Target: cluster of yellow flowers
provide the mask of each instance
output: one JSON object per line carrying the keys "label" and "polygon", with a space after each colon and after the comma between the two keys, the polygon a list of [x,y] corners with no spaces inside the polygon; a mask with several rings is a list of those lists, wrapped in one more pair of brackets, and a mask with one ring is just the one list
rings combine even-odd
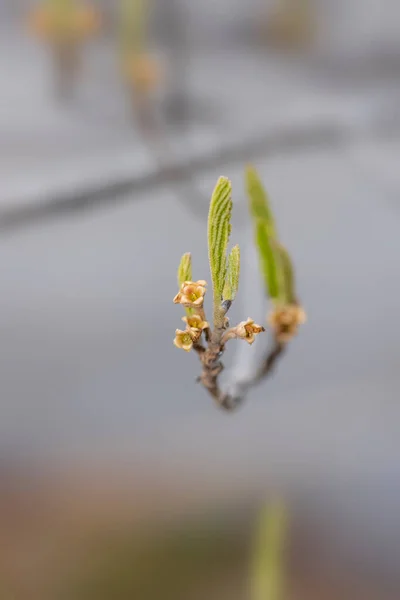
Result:
{"label": "cluster of yellow flowers", "polygon": [[[195,344],[199,341],[203,331],[210,327],[206,319],[203,307],[207,284],[203,279],[195,282],[185,281],[181,286],[180,290],[173,300],[174,303],[182,305],[186,308],[198,311],[181,319],[186,323],[186,330],[177,329],[174,341],[175,346],[189,352]],[[283,344],[289,342],[298,332],[299,326],[306,321],[306,314],[302,307],[296,304],[275,305],[268,317],[268,322],[277,341]],[[236,327],[228,328],[222,338],[224,343],[231,339],[242,339],[251,345],[255,340],[255,336],[265,331],[264,327],[255,323],[253,319],[249,318],[241,322]]]}
{"label": "cluster of yellow flowers", "polygon": [[207,282],[203,280],[200,280],[196,282],[187,281],[183,282],[180,289],[178,293],[174,298],[173,302],[176,304],[181,304],[188,308],[203,308],[204,298],[206,291]]}
{"label": "cluster of yellow flowers", "polygon": [[181,319],[186,323],[186,330],[177,329],[174,341],[175,346],[186,351],[190,351],[194,343],[198,342],[204,329],[208,329],[209,325],[204,316],[203,306],[207,283],[203,279],[196,282],[186,281],[182,284],[180,289],[173,301],[177,304],[182,304],[185,308],[196,309],[201,313],[199,314],[195,313]]}
{"label": "cluster of yellow flowers", "polygon": [[[199,311],[182,319],[186,324],[186,330],[177,329],[174,341],[175,346],[189,352],[194,344],[198,342],[204,329],[209,329],[209,323],[206,321],[203,306],[207,283],[203,279],[196,282],[185,281],[174,299],[174,303],[182,305],[187,308]],[[255,324],[253,320],[249,318],[245,321],[241,322],[237,326],[227,330],[223,339],[225,343],[229,339],[235,338],[244,339],[247,343],[251,344],[255,341],[255,336],[266,330],[262,326]]]}

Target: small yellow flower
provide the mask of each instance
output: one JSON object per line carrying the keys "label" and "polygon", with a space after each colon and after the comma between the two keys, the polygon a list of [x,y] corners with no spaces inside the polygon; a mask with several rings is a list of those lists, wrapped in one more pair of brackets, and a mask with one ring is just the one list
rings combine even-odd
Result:
{"label": "small yellow flower", "polygon": [[209,327],[209,323],[203,319],[200,315],[196,314],[190,316],[181,318],[187,324],[186,331],[188,331],[192,338],[193,342],[197,342],[200,338],[203,330]]}
{"label": "small yellow flower", "polygon": [[191,308],[200,308],[203,306],[204,298],[206,291],[206,283],[204,280],[200,280],[196,282],[191,282],[187,281],[183,283],[180,290],[173,300],[174,303],[179,303],[186,307]]}
{"label": "small yellow flower", "polygon": [[209,328],[209,323],[203,319],[200,315],[196,314],[187,317],[186,316],[181,318],[187,325],[190,329],[196,329],[201,331],[207,328]]}
{"label": "small yellow flower", "polygon": [[174,341],[175,346],[184,350],[188,352],[192,349],[193,343],[193,339],[189,331],[187,330],[184,331],[177,329]]}
{"label": "small yellow flower", "polygon": [[261,332],[265,331],[264,327],[258,325],[253,322],[255,321],[249,318],[245,321],[238,324],[236,328],[235,327],[236,333],[236,337],[243,339],[248,343],[251,344],[255,341],[255,336]]}
{"label": "small yellow flower", "polygon": [[282,305],[275,307],[268,317],[268,322],[274,331],[277,340],[282,343],[288,343],[293,337],[297,335],[299,326],[306,321],[306,314],[302,307],[296,304],[291,304],[289,305]]}

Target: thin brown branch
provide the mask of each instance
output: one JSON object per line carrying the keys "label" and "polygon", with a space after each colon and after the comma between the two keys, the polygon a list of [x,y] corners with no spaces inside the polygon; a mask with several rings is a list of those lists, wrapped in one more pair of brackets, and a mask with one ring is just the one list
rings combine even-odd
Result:
{"label": "thin brown branch", "polygon": [[223,370],[224,366],[220,359],[225,349],[224,341],[226,330],[226,325],[223,328],[214,330],[206,348],[201,344],[194,345],[194,348],[199,355],[200,360],[202,364],[202,372],[198,380],[206,389],[211,396],[221,408],[231,411],[237,408],[244,400],[248,391],[257,385],[271,374],[279,358],[284,352],[286,348],[286,344],[275,339],[272,347],[269,351],[256,374],[245,382],[238,388],[238,392],[234,394],[227,393],[221,389],[218,379],[220,374]]}
{"label": "thin brown branch", "polygon": [[200,380],[203,385],[217,402],[220,403],[221,393],[218,383],[218,377],[224,368],[220,358],[223,352],[222,337],[224,329],[215,329],[212,333],[207,349],[200,357],[203,367]]}
{"label": "thin brown branch", "polygon": [[254,380],[253,385],[257,384],[265,378],[271,373],[275,366],[278,359],[284,352],[287,344],[280,342],[275,339],[273,347],[271,348],[261,366]]}

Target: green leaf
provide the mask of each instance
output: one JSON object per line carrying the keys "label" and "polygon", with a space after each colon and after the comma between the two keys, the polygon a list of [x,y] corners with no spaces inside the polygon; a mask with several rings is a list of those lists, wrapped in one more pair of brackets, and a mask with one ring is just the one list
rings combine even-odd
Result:
{"label": "green leaf", "polygon": [[283,592],[285,571],[285,564],[284,555],[288,521],[287,514],[285,507],[281,502],[267,503],[261,512],[256,532],[256,537],[254,547],[254,554],[252,566],[252,589],[251,600],[282,600],[283,596]]}
{"label": "green leaf", "polygon": [[[178,269],[177,277],[178,281],[178,287],[180,288],[182,284],[186,281],[192,281],[192,272],[191,253],[185,253],[182,257]],[[193,314],[195,310],[186,307],[185,310],[186,315],[189,316]]]}
{"label": "green leaf", "polygon": [[273,215],[269,203],[269,199],[256,170],[251,166],[247,166],[245,173],[246,187],[249,203],[250,212],[254,220],[263,220],[268,228],[268,235],[272,238],[277,239],[277,234]]}
{"label": "green leaf", "polygon": [[232,206],[231,192],[232,190],[231,183],[226,177],[220,177],[216,185],[211,198],[208,219],[208,247],[210,268],[213,287],[214,303],[214,316],[218,309],[222,298],[226,275],[227,261],[226,254],[231,228],[230,222]]}
{"label": "green leaf", "polygon": [[272,300],[278,300],[282,295],[284,288],[284,279],[282,266],[279,253],[277,250],[276,242],[270,237],[268,225],[262,220],[258,220],[255,224],[255,240],[259,255],[261,271],[266,287],[268,294]]}
{"label": "green leaf", "polygon": [[266,192],[256,170],[250,165],[246,169],[246,187],[249,199],[249,209],[254,222],[256,242],[260,257],[261,270],[270,299],[286,302],[292,302],[294,298],[294,278],[293,269],[290,257],[285,248],[279,243],[273,215]]}
{"label": "green leaf", "polygon": [[281,243],[276,243],[276,246],[279,253],[281,262],[284,281],[284,289],[282,301],[285,303],[291,304],[296,302],[295,283],[294,270],[292,262],[289,254],[285,247]]}
{"label": "green leaf", "polygon": [[179,289],[185,281],[192,281],[192,272],[191,253],[185,253],[182,257],[179,265],[177,279],[178,277],[178,283]]}
{"label": "green leaf", "polygon": [[228,263],[226,276],[225,283],[223,291],[223,299],[232,301],[235,299],[238,289],[239,284],[240,268],[240,249],[238,245],[237,245],[232,248],[228,258]]}

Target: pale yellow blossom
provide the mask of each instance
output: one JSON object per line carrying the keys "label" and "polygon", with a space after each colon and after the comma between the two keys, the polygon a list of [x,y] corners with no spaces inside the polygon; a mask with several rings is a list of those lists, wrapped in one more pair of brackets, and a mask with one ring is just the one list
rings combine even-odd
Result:
{"label": "pale yellow blossom", "polygon": [[204,298],[206,291],[206,283],[203,279],[196,282],[192,282],[186,281],[182,284],[181,288],[178,293],[175,297],[173,301],[175,303],[179,303],[188,308],[200,308],[203,306]]}
{"label": "pale yellow blossom", "polygon": [[192,337],[193,342],[197,342],[200,338],[203,330],[209,328],[209,323],[204,320],[203,316],[196,314],[195,314],[181,318],[187,325],[186,329]]}
{"label": "pale yellow blossom", "polygon": [[200,315],[196,314],[192,314],[194,315],[182,317],[182,319],[187,325],[190,329],[197,329],[201,331],[207,328],[209,328],[209,323],[203,319]]}
{"label": "pale yellow blossom", "polygon": [[290,304],[288,305],[278,305],[271,311],[268,317],[268,322],[273,330],[277,340],[282,343],[288,343],[293,337],[297,335],[299,326],[306,321],[306,314],[303,308],[296,304]]}
{"label": "pale yellow blossom", "polygon": [[255,336],[262,332],[266,330],[261,326],[254,323],[254,320],[248,318],[247,320],[242,322],[238,324],[236,328],[234,328],[235,336],[236,337],[243,339],[248,343],[251,344],[255,341]]}
{"label": "pale yellow blossom", "polygon": [[189,331],[187,330],[184,331],[177,329],[174,341],[175,346],[188,352],[192,349],[193,345],[193,339]]}

